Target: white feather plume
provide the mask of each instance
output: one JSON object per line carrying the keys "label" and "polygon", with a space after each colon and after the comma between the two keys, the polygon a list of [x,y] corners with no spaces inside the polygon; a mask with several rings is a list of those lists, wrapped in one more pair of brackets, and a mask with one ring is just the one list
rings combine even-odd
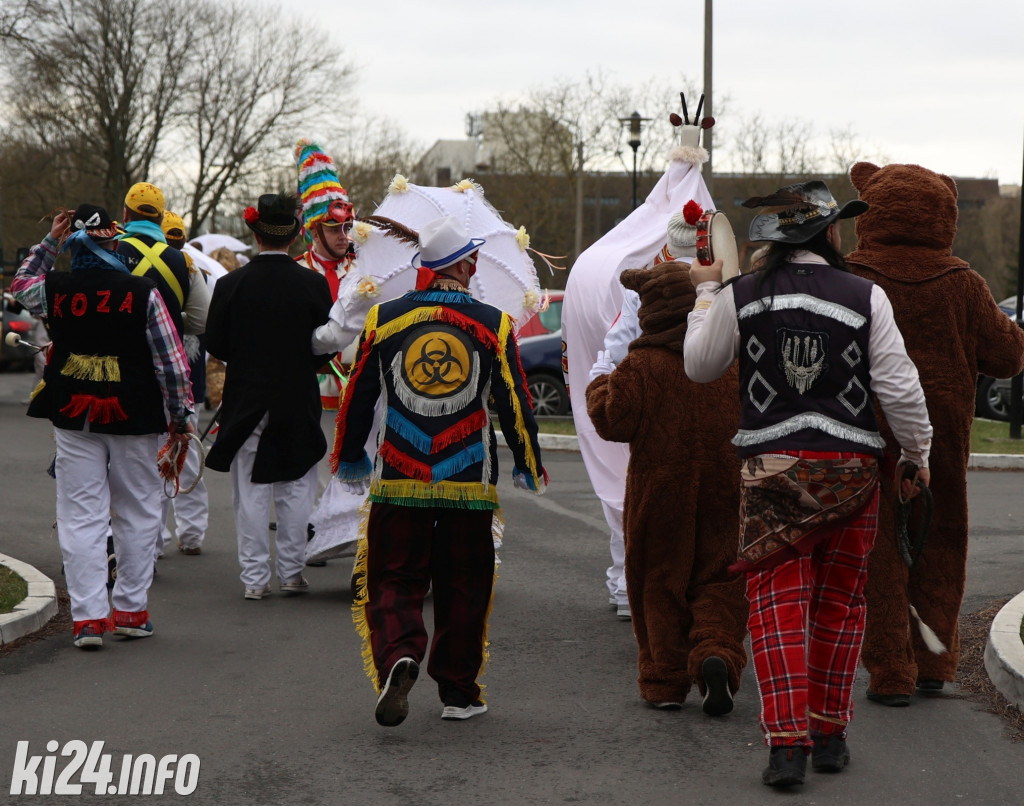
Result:
{"label": "white feather plume", "polygon": [[947,652],[947,648],[930,627],[922,620],[914,606],[910,604],[909,608],[911,614],[916,621],[923,640],[929,650],[933,653],[938,655]]}

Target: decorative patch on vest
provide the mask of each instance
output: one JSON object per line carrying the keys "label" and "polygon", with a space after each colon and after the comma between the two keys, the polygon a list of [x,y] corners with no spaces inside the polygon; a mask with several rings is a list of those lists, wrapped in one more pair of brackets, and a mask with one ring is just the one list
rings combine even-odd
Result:
{"label": "decorative patch on vest", "polygon": [[[748,396],[752,404],[763,414],[776,396],[777,393],[760,372],[755,372],[748,384],[747,390]],[[760,394],[762,399],[758,400],[756,395]]]}
{"label": "decorative patch on vest", "polygon": [[828,336],[827,332],[799,331],[781,327],[776,334],[780,370],[784,373],[788,384],[802,395],[812,388],[823,375],[827,374],[829,368],[828,355]]}
{"label": "decorative patch on vest", "polygon": [[861,362],[863,355],[863,351],[857,341],[852,341],[842,354],[843,358],[846,360],[850,367],[855,367]]}
{"label": "decorative patch on vest", "polygon": [[748,341],[746,349],[747,349],[748,354],[755,363],[759,361],[766,351],[768,349],[757,339],[756,335],[752,335]]}
{"label": "decorative patch on vest", "polygon": [[[869,401],[870,397],[867,391],[858,378],[854,376],[843,391],[837,395],[837,399],[855,416],[859,415]],[[852,402],[851,397],[860,398],[857,402]],[[856,393],[851,396],[851,392]]]}
{"label": "decorative patch on vest", "polygon": [[429,416],[454,413],[466,407],[475,397],[480,371],[479,357],[469,337],[456,327],[435,323],[431,328],[419,328],[407,337],[392,363],[392,369],[396,393],[404,405],[414,413]]}

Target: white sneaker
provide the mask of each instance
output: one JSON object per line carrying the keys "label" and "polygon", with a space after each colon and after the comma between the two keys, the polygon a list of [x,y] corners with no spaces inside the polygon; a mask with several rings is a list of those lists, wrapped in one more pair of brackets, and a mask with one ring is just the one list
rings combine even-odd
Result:
{"label": "white sneaker", "polygon": [[617,617],[621,620],[631,620],[631,610],[628,603],[622,603],[617,605],[616,611]]}
{"label": "white sneaker", "polygon": [[478,699],[477,701],[464,707],[460,707],[455,705],[445,705],[441,714],[443,720],[465,720],[480,714],[486,713],[488,709],[487,705]]}
{"label": "white sneaker", "polygon": [[270,596],[272,592],[271,588],[269,587],[255,588],[246,588],[245,591],[244,598],[248,600],[259,600],[267,596]]}
{"label": "white sneaker", "polygon": [[309,582],[301,575],[296,576],[279,584],[281,593],[290,593],[299,594],[308,592],[310,588]]}

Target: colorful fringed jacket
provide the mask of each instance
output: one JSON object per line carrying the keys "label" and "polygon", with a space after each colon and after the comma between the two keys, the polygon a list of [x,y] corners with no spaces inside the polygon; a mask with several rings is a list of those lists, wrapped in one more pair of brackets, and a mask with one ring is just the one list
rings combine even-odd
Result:
{"label": "colorful fringed jacket", "polygon": [[[539,488],[543,474],[535,421],[510,317],[498,309],[474,300],[467,292],[433,289],[411,292],[396,300],[372,307],[367,316],[357,360],[338,414],[332,467],[339,480],[371,479],[369,500],[400,505],[490,509],[498,508],[496,439],[487,407],[492,398],[502,431],[516,463],[515,473],[524,473]],[[384,399],[376,460],[372,465],[363,448],[374,421],[374,408],[378,398]]]}

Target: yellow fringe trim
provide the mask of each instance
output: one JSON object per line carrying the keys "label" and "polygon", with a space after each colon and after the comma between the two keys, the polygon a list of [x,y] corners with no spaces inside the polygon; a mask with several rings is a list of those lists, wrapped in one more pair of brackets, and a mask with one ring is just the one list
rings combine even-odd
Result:
{"label": "yellow fringe trim", "polygon": [[46,384],[45,380],[41,379],[30,394],[30,400],[32,400],[45,388]]}
{"label": "yellow fringe trim", "polygon": [[61,370],[62,375],[80,380],[104,382],[121,382],[118,359],[116,356],[98,356],[82,355],[71,353],[69,357]]}
{"label": "yellow fringe trim", "polygon": [[360,348],[362,345],[362,341],[366,339],[370,333],[372,333],[376,330],[379,314],[379,305],[374,305],[368,312],[364,323],[364,327],[362,337],[360,340]]}
{"label": "yellow fringe trim", "polygon": [[359,511],[360,515],[357,548],[353,569],[353,578],[357,580],[352,607],[352,616],[355,629],[361,640],[361,652],[365,674],[372,682],[375,692],[379,694],[380,690],[379,676],[374,662],[369,624],[366,615],[366,607],[368,603],[368,592],[366,582],[366,575],[368,546],[367,533],[370,504],[365,500]]}
{"label": "yellow fringe trim", "polygon": [[441,305],[417,308],[386,323],[377,328],[375,339],[378,344],[410,326],[437,319],[441,309]]}
{"label": "yellow fringe trim", "polygon": [[514,412],[516,434],[520,442],[524,447],[526,465],[524,469],[532,475],[537,489],[541,488],[542,480],[538,471],[536,456],[533,451],[533,446],[527,430],[523,413],[519,398],[516,392],[516,385],[507,359],[506,352],[507,341],[512,331],[512,318],[508,315],[503,313],[498,334],[499,347],[498,352],[501,375],[511,395],[511,404]]}
{"label": "yellow fringe trim", "polygon": [[406,479],[386,480],[376,479],[371,483],[370,495],[391,501],[399,499],[429,502],[436,506],[445,506],[446,502],[486,502],[497,505],[498,495],[495,486],[484,487],[480,482],[460,482],[444,481],[432,483]]}

